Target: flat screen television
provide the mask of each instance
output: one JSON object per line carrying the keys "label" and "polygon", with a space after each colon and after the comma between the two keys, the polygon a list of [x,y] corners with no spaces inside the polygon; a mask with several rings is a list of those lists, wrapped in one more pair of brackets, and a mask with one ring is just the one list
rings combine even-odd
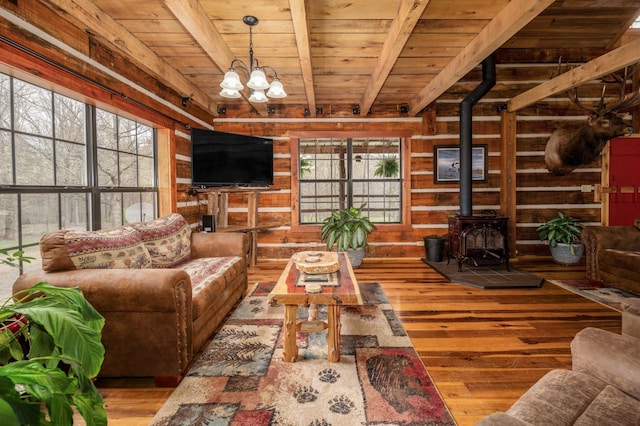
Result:
{"label": "flat screen television", "polygon": [[273,140],[264,138],[223,132],[192,128],[191,132],[192,162],[192,183],[193,187],[228,186],[266,187],[273,184]]}

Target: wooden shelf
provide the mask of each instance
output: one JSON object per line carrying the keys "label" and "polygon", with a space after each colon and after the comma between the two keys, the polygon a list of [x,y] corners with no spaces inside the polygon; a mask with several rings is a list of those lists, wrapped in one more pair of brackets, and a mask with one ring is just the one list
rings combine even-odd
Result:
{"label": "wooden shelf", "polygon": [[[270,189],[262,187],[258,188],[248,187],[217,187],[198,190],[198,192],[206,194],[208,202],[207,209],[207,214],[214,216],[216,232],[243,232],[248,234],[249,238],[249,251],[247,254],[247,261],[250,266],[257,264],[257,234],[262,231],[276,227],[275,225],[267,226],[262,226],[258,225],[258,197],[260,192],[268,191]],[[239,193],[246,194],[247,198],[247,221],[245,225],[228,225],[228,195]]]}

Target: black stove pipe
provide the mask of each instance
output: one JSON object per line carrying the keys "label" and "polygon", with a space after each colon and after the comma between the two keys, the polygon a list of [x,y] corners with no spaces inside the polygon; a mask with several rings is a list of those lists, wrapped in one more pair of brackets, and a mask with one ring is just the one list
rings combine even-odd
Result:
{"label": "black stove pipe", "polygon": [[459,214],[462,216],[471,216],[473,203],[472,200],[472,107],[496,84],[496,75],[494,54],[492,54],[482,62],[482,72],[483,80],[460,104],[460,196],[460,209]]}

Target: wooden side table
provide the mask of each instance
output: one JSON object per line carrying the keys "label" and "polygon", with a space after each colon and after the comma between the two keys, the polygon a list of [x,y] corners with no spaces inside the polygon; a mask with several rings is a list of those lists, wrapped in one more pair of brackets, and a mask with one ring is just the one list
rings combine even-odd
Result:
{"label": "wooden side table", "polygon": [[[352,267],[345,253],[339,253],[340,269],[336,272],[339,285],[323,286],[320,293],[306,293],[304,285],[297,285],[300,273],[291,259],[268,297],[268,302],[284,305],[284,350],[283,361],[288,362],[296,362],[298,355],[298,349],[296,339],[297,332],[320,332],[327,328],[328,362],[336,362],[340,361],[340,307],[344,305],[363,305],[359,286],[355,278]],[[328,305],[328,317],[327,322],[315,320],[305,320],[298,322],[297,311],[299,305]]]}

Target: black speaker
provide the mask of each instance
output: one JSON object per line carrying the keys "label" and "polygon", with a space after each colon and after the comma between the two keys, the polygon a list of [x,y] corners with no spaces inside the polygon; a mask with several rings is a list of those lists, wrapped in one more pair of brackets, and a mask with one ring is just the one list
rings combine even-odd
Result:
{"label": "black speaker", "polygon": [[203,229],[204,232],[214,232],[216,231],[215,227],[216,229],[215,219],[213,215],[203,215],[202,217]]}

